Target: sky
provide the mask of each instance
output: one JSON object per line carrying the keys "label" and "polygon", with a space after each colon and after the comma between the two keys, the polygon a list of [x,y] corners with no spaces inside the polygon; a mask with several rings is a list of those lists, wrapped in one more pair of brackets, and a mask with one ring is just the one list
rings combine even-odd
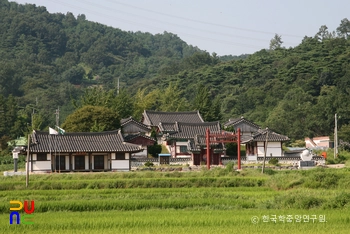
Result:
{"label": "sky", "polygon": [[148,32],[154,34],[163,33],[164,31],[173,33],[189,44],[211,53],[215,52],[218,56],[231,55],[251,54],[265,48],[269,48],[270,40],[277,34],[282,36],[283,46],[287,48],[297,46],[305,36],[314,36],[322,25],[326,25],[329,31],[335,31],[342,19],[346,18],[350,19],[350,0],[220,0],[116,0],[15,0],[21,4],[29,3],[39,6],[45,6],[50,13],[65,13],[70,12],[77,16],[84,13],[87,20],[96,22],[126,31],[140,32]]}

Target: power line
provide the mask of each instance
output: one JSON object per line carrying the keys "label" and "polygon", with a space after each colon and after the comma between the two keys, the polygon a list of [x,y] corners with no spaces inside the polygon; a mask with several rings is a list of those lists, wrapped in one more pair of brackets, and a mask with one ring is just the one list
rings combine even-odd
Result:
{"label": "power line", "polygon": [[[235,38],[239,38],[258,41],[269,43],[269,40],[256,38],[252,37],[233,35],[231,34],[206,30],[196,28],[185,25],[173,24],[175,23],[160,22],[159,20],[123,11],[108,7],[102,6],[98,4],[87,1],[80,1],[97,9],[99,8],[113,12],[117,11],[125,14],[132,15],[156,22],[164,23],[175,26],[183,28],[188,28],[192,30],[209,33],[215,35],[220,35]],[[57,0],[48,0],[50,1],[59,4],[67,6],[73,8],[82,10],[105,18],[109,18],[113,20],[119,20],[119,21],[134,25],[140,25],[145,27],[163,31],[164,29],[156,26],[123,19],[114,15],[104,14],[94,10],[90,10],[86,8]],[[203,36],[196,35],[177,30],[172,30],[173,32],[190,37],[208,41],[222,43],[235,46],[240,46],[249,48],[260,49],[265,46],[260,46],[256,45],[241,43],[219,39]],[[274,33],[238,28],[219,24],[215,24],[207,22],[189,19],[187,18],[175,16],[154,11],[122,3],[112,1],[108,1],[112,3],[119,4],[154,13],[159,13],[157,14],[168,16],[200,23],[218,26],[234,29],[237,29],[250,32],[257,32],[267,34],[274,34]],[[288,46],[294,46],[297,44],[284,41]]]}
{"label": "power line", "polygon": [[[183,19],[183,20],[195,22],[203,24],[216,26],[220,27],[233,29],[243,31],[253,32],[257,33],[266,34],[275,35],[275,32],[271,32],[265,31],[256,30],[244,28],[236,27],[220,24],[209,22],[202,21],[184,17],[178,16],[173,15],[155,11],[149,9],[143,8],[128,4],[115,1],[107,0],[105,0],[112,3],[121,5],[137,9],[166,16],[174,18]],[[290,34],[286,34],[282,33],[281,35],[288,37],[304,38],[302,37],[304,36]]]}
{"label": "power line", "polygon": [[172,23],[166,22],[162,22],[157,19],[152,18],[144,16],[140,16],[140,15],[128,12],[122,11],[121,10],[108,7],[84,0],[75,0],[92,6],[101,8],[114,13],[116,11],[124,14],[131,15],[152,21],[158,22],[161,23],[166,23],[167,25],[171,25],[182,28],[187,28],[189,29],[207,33],[225,36],[231,37],[235,37],[245,39],[251,40],[260,41],[266,42],[266,40],[262,39],[244,36],[235,35],[231,34],[214,31],[209,30],[205,30],[193,27],[191,27],[187,25],[183,25]]}

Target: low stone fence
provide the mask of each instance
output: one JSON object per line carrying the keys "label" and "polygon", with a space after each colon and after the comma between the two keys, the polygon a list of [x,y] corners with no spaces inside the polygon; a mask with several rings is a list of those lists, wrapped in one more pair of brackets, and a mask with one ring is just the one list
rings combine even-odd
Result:
{"label": "low stone fence", "polygon": [[4,171],[3,174],[4,176],[8,176],[21,175],[26,175],[26,171],[20,171],[16,172],[10,171]]}
{"label": "low stone fence", "polygon": [[[266,165],[272,158],[274,158],[278,159],[279,164],[286,164],[291,165],[296,167],[298,166],[298,162],[301,160],[300,156],[290,157],[283,156],[279,157],[266,157],[265,161]],[[241,163],[245,165],[254,164],[263,164],[264,157],[257,157],[257,160],[246,160],[248,159],[244,156],[242,157],[241,158]],[[325,165],[325,158],[324,158],[320,156],[313,156],[312,160],[316,162],[314,163],[317,165]],[[238,160],[237,157],[224,157],[226,158],[222,158],[222,163],[225,165],[230,162],[233,161],[236,165]]]}
{"label": "low stone fence", "polygon": [[[131,167],[138,167],[142,166],[147,162],[151,162],[155,165],[159,166],[159,159],[157,158],[138,158],[136,159],[131,159]],[[189,164],[187,165],[192,165],[192,159],[190,158],[170,158],[169,163],[171,165],[184,165]]]}
{"label": "low stone fence", "polygon": [[[279,162],[279,164],[287,164],[293,167],[297,167],[300,160],[300,156],[290,157],[282,156],[280,157],[266,157],[265,162],[267,164],[269,160],[273,158],[277,158]],[[147,162],[151,162],[155,165],[159,166],[159,159],[155,158],[139,158],[135,159],[131,159],[131,167],[138,167],[142,166]],[[193,162],[191,158],[170,158],[170,165],[193,165]],[[264,157],[257,157],[257,160],[247,160],[247,156],[242,156],[241,159],[241,164],[246,166],[253,167],[248,165],[252,164],[263,164]],[[237,165],[237,157],[223,157],[222,160],[222,164],[225,165],[229,163],[229,162],[233,162]],[[325,165],[325,159],[322,157],[318,156],[314,156],[311,160],[315,161],[315,165]]]}

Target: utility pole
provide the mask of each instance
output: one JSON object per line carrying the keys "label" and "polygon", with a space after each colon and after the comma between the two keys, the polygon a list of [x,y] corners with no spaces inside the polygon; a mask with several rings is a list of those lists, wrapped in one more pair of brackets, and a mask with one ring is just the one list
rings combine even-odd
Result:
{"label": "utility pole", "polygon": [[338,155],[338,142],[337,127],[337,114],[335,114],[335,122],[334,137],[334,157],[335,159]]}
{"label": "utility pole", "polygon": [[119,95],[120,83],[120,79],[118,76],[117,89],[117,95]]}
{"label": "utility pole", "polygon": [[35,111],[33,106],[32,110],[31,119],[32,130],[34,130],[34,117]]}
{"label": "utility pole", "polygon": [[29,163],[30,153],[30,134],[28,134],[28,139],[27,154],[27,158],[26,162],[27,160],[26,171],[26,187],[28,187],[29,183],[29,165],[30,161]]}
{"label": "utility pole", "polygon": [[56,118],[56,127],[59,127],[59,111],[60,113],[59,107],[58,107],[55,112]]}
{"label": "utility pole", "polygon": [[265,142],[264,152],[264,156],[262,169],[262,173],[264,173],[265,165],[267,151],[268,137],[269,132],[268,128],[266,128],[267,130]]}
{"label": "utility pole", "polygon": [[[56,118],[56,127],[57,131],[59,131],[58,126],[59,128],[59,107],[58,107],[55,112]],[[57,137],[55,134],[54,138],[55,144],[55,162],[57,162],[56,156],[57,157],[56,151],[57,141]],[[58,161],[58,168],[60,174],[60,154],[59,152]],[[56,172],[57,165],[55,165],[55,170]]]}

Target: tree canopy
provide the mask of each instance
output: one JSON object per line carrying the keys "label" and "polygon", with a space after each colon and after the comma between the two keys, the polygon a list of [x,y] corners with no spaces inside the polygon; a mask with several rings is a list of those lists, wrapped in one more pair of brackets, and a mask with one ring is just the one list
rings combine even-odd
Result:
{"label": "tree canopy", "polygon": [[87,105],[77,110],[67,117],[65,121],[62,126],[63,129],[68,132],[94,132],[107,131],[114,130],[120,128],[120,119],[117,113],[113,111],[106,107],[98,106],[91,106]]}
{"label": "tree canopy", "polygon": [[302,139],[307,136],[332,135],[334,128],[334,113],[341,117],[338,123],[340,131],[339,136],[345,136],[350,122],[350,56],[349,19],[341,19],[339,26],[332,32],[324,24],[314,36],[305,36],[298,46],[291,48],[282,47],[282,38],[277,33],[271,42],[271,49],[263,49],[251,55],[234,56],[230,55],[220,57],[187,44],[176,35],[169,32],[154,35],[140,32],[129,32],[88,21],[84,15],[75,16],[71,13],[63,14],[49,14],[45,8],[29,4],[22,5],[4,0],[0,0],[0,107],[0,137],[15,138],[33,129],[46,130],[55,123],[54,110],[60,107],[63,126],[69,131],[99,131],[119,128],[118,119],[132,116],[139,120],[144,109],[164,111],[186,111],[199,110],[206,121],[218,120],[225,121],[229,118],[242,116],[264,127],[268,127],[293,139]]}

